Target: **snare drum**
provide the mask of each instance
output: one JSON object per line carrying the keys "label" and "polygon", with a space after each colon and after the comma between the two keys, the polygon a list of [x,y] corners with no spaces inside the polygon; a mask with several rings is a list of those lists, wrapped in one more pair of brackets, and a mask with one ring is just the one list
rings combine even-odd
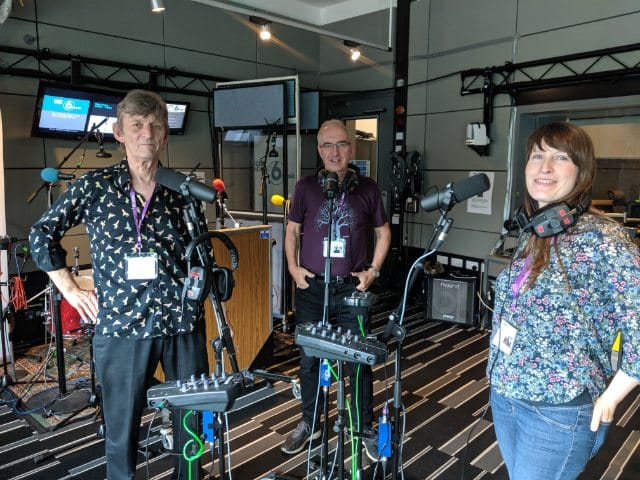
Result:
{"label": "snare drum", "polygon": [[[84,319],[82,319],[80,314],[66,299],[62,298],[60,302],[60,313],[61,329],[63,338],[70,338],[82,336],[85,333],[83,328]],[[93,290],[94,286],[93,276],[87,275],[81,275],[79,276],[75,276],[74,279],[81,289],[86,290]],[[52,321],[49,325],[49,330],[52,335],[55,335],[55,327]]]}
{"label": "snare drum", "polygon": [[[63,338],[83,336],[81,321],[81,316],[79,313],[66,299],[62,298],[60,302],[60,319],[62,328],[61,329]],[[55,336],[55,327],[51,321],[50,328],[50,333]]]}

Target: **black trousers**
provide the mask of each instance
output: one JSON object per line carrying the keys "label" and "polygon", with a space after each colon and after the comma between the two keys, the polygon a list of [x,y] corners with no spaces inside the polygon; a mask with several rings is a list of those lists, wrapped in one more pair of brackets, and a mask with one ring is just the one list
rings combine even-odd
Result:
{"label": "black trousers", "polygon": [[[361,332],[358,318],[360,314],[365,333],[369,333],[370,319],[365,309],[343,306],[343,298],[352,294],[355,290],[355,285],[347,283],[330,283],[329,288],[329,310],[334,319],[330,323],[341,326],[345,331],[348,327],[354,332]],[[324,309],[324,283],[319,277],[306,278],[310,286],[306,289],[296,288],[295,299],[296,310],[295,315],[296,324],[302,324],[310,322],[316,323],[322,320]],[[301,387],[303,420],[312,426],[314,415],[314,407],[316,403],[316,393],[318,389],[319,365],[320,359],[305,355],[304,351],[300,348],[300,383]],[[360,374],[362,389],[361,426],[367,427],[371,425],[373,417],[373,380],[371,368],[366,365],[357,365],[345,363],[345,374],[350,376],[351,395],[354,399],[354,391],[353,387],[356,383],[356,369],[360,367]],[[355,403],[352,399],[352,412]]]}
{"label": "black trousers", "polygon": [[[108,480],[134,479],[136,466],[140,423],[143,410],[146,405],[146,391],[151,385],[154,372],[160,361],[167,380],[185,379],[194,373],[198,378],[201,373],[209,373],[204,326],[200,330],[185,334],[162,338],[146,339],[129,339],[99,335],[94,335],[93,344],[97,378],[101,385],[102,403],[106,430],[105,447]],[[176,409],[171,411],[174,445],[174,450],[177,454],[173,478],[188,478],[188,462],[182,458],[182,445],[191,438],[182,428],[182,416],[185,412]],[[190,420],[193,431],[199,431],[197,418],[194,414]]]}

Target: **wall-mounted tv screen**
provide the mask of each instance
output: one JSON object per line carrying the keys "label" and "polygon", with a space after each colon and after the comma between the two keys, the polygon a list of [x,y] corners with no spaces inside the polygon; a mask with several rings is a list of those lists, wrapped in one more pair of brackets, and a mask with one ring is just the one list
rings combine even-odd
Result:
{"label": "wall-mounted tv screen", "polygon": [[[42,82],[39,87],[32,127],[32,136],[55,138],[80,139],[95,126],[100,126],[93,130],[103,134],[106,140],[114,140],[112,132],[112,125],[116,120],[116,114],[117,104],[121,101],[125,94],[119,92],[103,91],[81,87],[74,87],[51,84]],[[170,134],[184,134],[190,103],[167,101]]]}
{"label": "wall-mounted tv screen", "polygon": [[261,84],[252,83],[224,86],[214,89],[213,94],[214,128],[252,128],[277,124],[281,125],[286,122],[285,117],[286,106],[285,101],[285,84],[281,82]]}

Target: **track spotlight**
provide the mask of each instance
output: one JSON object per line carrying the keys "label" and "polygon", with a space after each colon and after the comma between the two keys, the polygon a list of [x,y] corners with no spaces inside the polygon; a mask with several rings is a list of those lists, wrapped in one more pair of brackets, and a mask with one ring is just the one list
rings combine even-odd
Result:
{"label": "track spotlight", "polygon": [[356,42],[349,40],[344,40],[344,45],[349,48],[350,52],[350,57],[353,62],[357,61],[360,57],[361,55],[360,46],[361,45]]}
{"label": "track spotlight", "polygon": [[272,35],[271,33],[271,29],[270,25],[272,22],[263,18],[255,16],[250,16],[249,21],[254,24],[257,25],[258,31],[259,36],[261,40],[266,41],[270,40]]}
{"label": "track spotlight", "polygon": [[271,33],[270,26],[268,25],[261,25],[259,28],[259,36],[261,40],[266,41],[271,39]]}
{"label": "track spotlight", "polygon": [[164,0],[151,0],[151,11],[154,13],[161,13],[165,11],[165,9]]}

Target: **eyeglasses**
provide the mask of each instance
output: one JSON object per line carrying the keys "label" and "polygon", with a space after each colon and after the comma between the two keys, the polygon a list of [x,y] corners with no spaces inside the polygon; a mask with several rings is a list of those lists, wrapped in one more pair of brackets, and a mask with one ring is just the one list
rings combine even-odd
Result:
{"label": "eyeglasses", "polygon": [[339,141],[335,143],[324,143],[320,145],[318,147],[324,151],[332,151],[334,147],[336,147],[340,150],[344,150],[348,148],[350,146],[350,142],[346,141]]}

